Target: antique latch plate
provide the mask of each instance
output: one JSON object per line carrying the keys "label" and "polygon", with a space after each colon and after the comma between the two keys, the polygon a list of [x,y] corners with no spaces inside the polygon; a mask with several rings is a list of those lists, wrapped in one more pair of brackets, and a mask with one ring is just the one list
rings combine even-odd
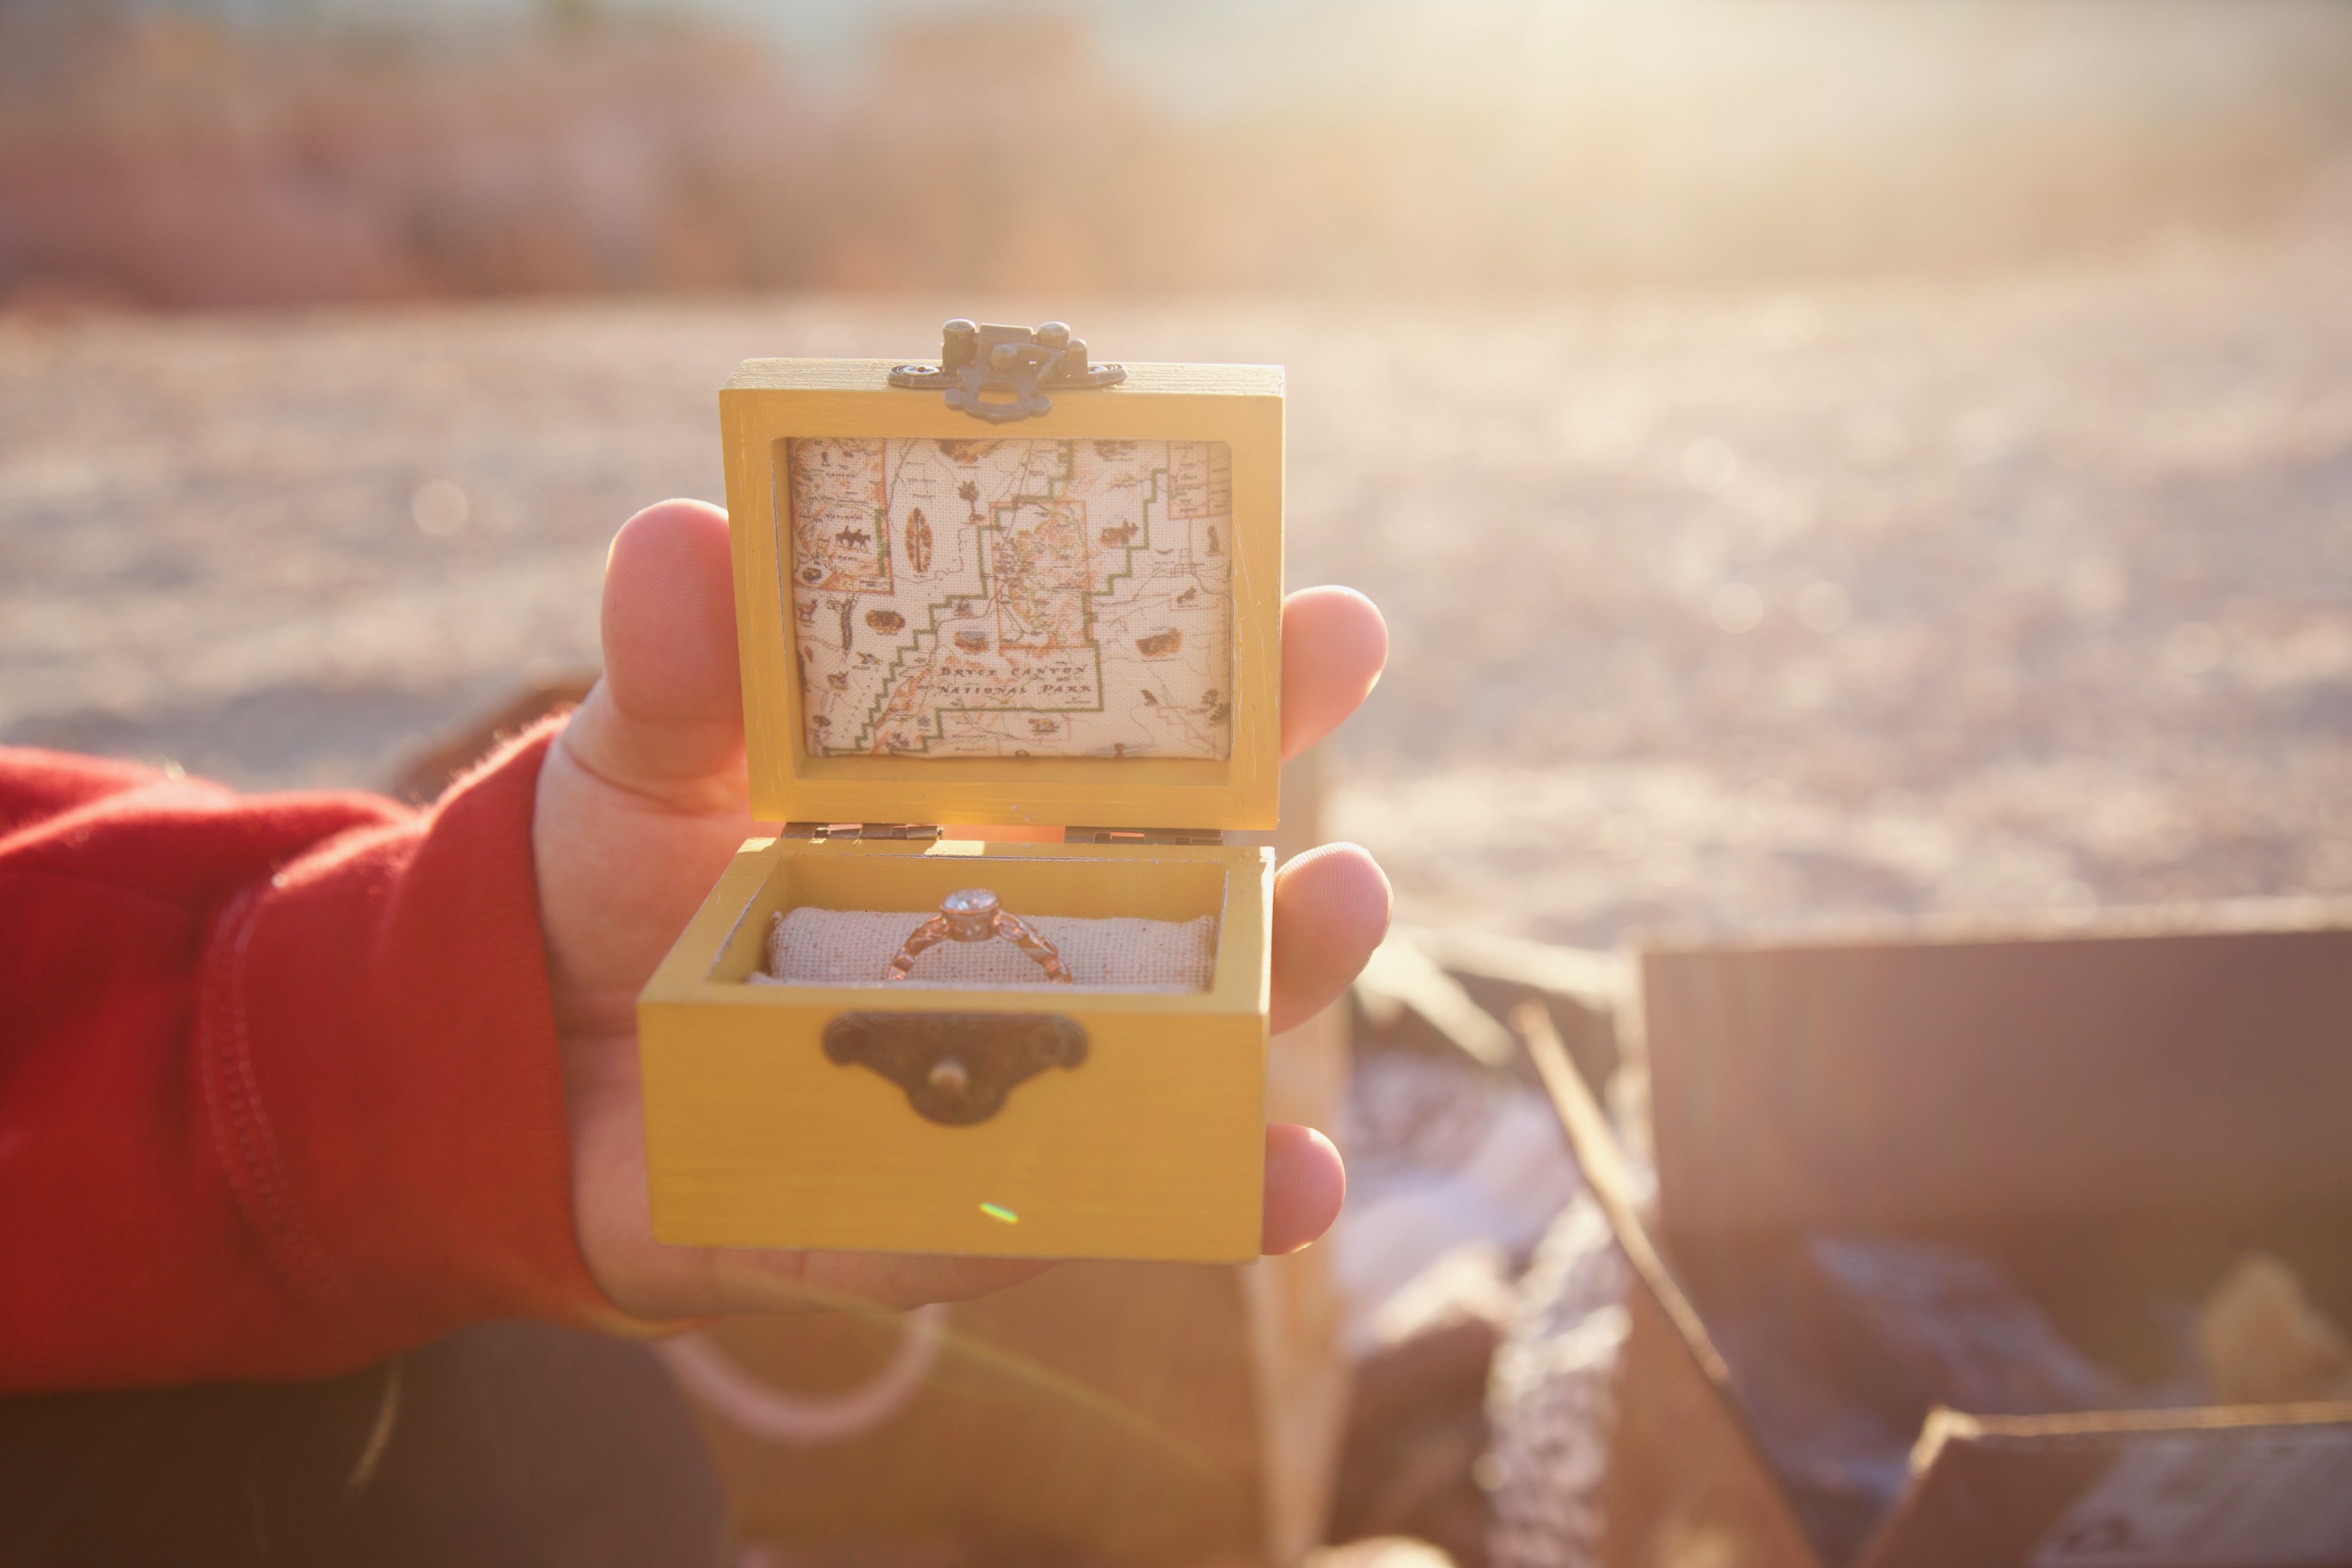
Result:
{"label": "antique latch plate", "polygon": [[1047,322],[1033,330],[1017,326],[981,325],[959,318],[944,323],[941,362],[937,365],[910,363],[895,366],[888,374],[889,385],[909,389],[943,391],[946,405],[990,423],[1007,423],[1048,413],[1052,405],[1047,391],[1113,386],[1126,378],[1123,365],[1089,363],[1086,342],[1074,337],[1066,322]]}
{"label": "antique latch plate", "polygon": [[890,1011],[840,1013],[824,1026],[824,1053],[837,1066],[863,1066],[901,1088],[917,1113],[944,1126],[966,1126],[984,1121],[998,1112],[1013,1089],[1051,1067],[1075,1070],[1087,1057],[1087,1033],[1075,1020],[1061,1015]]}

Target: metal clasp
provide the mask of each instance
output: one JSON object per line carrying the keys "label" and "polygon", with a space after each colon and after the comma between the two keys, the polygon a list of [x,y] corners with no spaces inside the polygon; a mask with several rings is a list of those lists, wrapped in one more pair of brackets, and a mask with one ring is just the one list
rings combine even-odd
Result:
{"label": "metal clasp", "polygon": [[1074,1020],[1062,1015],[862,1011],[836,1015],[823,1032],[823,1051],[836,1066],[863,1066],[900,1088],[915,1112],[943,1126],[970,1126],[990,1120],[1018,1085],[1053,1067],[1073,1071],[1087,1059],[1087,1032]]}
{"label": "metal clasp", "polygon": [[1120,364],[1089,364],[1085,341],[1075,338],[1066,323],[1048,322],[1034,328],[978,324],[958,318],[944,323],[940,364],[908,363],[894,367],[887,375],[891,386],[919,390],[943,390],[946,405],[991,423],[1005,423],[1045,414],[1053,406],[1045,390],[1107,387],[1125,380],[1126,371]]}

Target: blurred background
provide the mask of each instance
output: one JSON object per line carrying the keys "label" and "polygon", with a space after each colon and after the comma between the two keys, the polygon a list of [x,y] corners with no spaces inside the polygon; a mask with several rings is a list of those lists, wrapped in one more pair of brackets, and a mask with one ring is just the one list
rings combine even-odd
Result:
{"label": "blurred background", "polygon": [[635,505],[720,489],[711,391],[744,354],[928,353],[944,316],[1072,321],[1103,357],[1279,360],[1292,368],[1292,581],[1348,581],[1381,600],[1396,631],[1393,673],[1328,753],[1329,826],[1383,856],[1408,920],[1596,945],[1646,932],[2025,912],[2077,921],[2107,905],[2352,891],[2352,7],[2293,0],[1417,0],[860,4],[807,0],[288,0],[93,4],[0,3],[0,737],[169,760],[250,786],[382,782],[417,744],[525,682],[592,668],[603,545]]}

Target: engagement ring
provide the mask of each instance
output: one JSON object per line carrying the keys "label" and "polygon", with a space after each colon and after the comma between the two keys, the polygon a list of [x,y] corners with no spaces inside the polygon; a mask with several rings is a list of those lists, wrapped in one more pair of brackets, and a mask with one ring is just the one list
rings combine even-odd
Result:
{"label": "engagement ring", "polygon": [[884,979],[896,982],[908,979],[915,958],[940,942],[978,942],[1002,938],[1013,943],[1039,965],[1049,983],[1074,984],[1055,946],[1003,909],[997,894],[986,889],[966,889],[950,893],[941,903],[940,913],[928,919],[909,935],[900,952],[889,963]]}

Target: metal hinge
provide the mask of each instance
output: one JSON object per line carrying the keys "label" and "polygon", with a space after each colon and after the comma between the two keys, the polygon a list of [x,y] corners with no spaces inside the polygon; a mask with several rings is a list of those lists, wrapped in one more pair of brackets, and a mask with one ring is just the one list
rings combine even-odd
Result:
{"label": "metal hinge", "polygon": [[[820,841],[882,840],[937,841],[942,835],[939,826],[916,824],[791,822],[784,825],[782,837],[791,839]],[[1130,844],[1191,846],[1221,846],[1224,841],[1222,830],[1213,828],[1133,828],[1094,826],[1070,826],[1064,829],[1064,842],[1073,844]]]}
{"label": "metal hinge", "polygon": [[842,823],[791,822],[784,825],[782,837],[819,841],[867,840],[900,840],[934,841],[940,837],[940,828],[934,825],[880,823]]}
{"label": "metal hinge", "polygon": [[1083,844],[1121,844],[1220,846],[1224,842],[1222,830],[1212,828],[1127,828],[1085,826],[1069,826],[1065,829],[1065,842]]}
{"label": "metal hinge", "polygon": [[1110,386],[1126,379],[1126,370],[1118,364],[1090,365],[1085,341],[1075,338],[1066,323],[1048,322],[1034,328],[978,324],[958,318],[945,322],[940,364],[908,363],[894,367],[888,374],[889,385],[905,389],[944,390],[946,405],[990,423],[1005,423],[1045,414],[1053,407],[1045,389],[1080,389]]}

